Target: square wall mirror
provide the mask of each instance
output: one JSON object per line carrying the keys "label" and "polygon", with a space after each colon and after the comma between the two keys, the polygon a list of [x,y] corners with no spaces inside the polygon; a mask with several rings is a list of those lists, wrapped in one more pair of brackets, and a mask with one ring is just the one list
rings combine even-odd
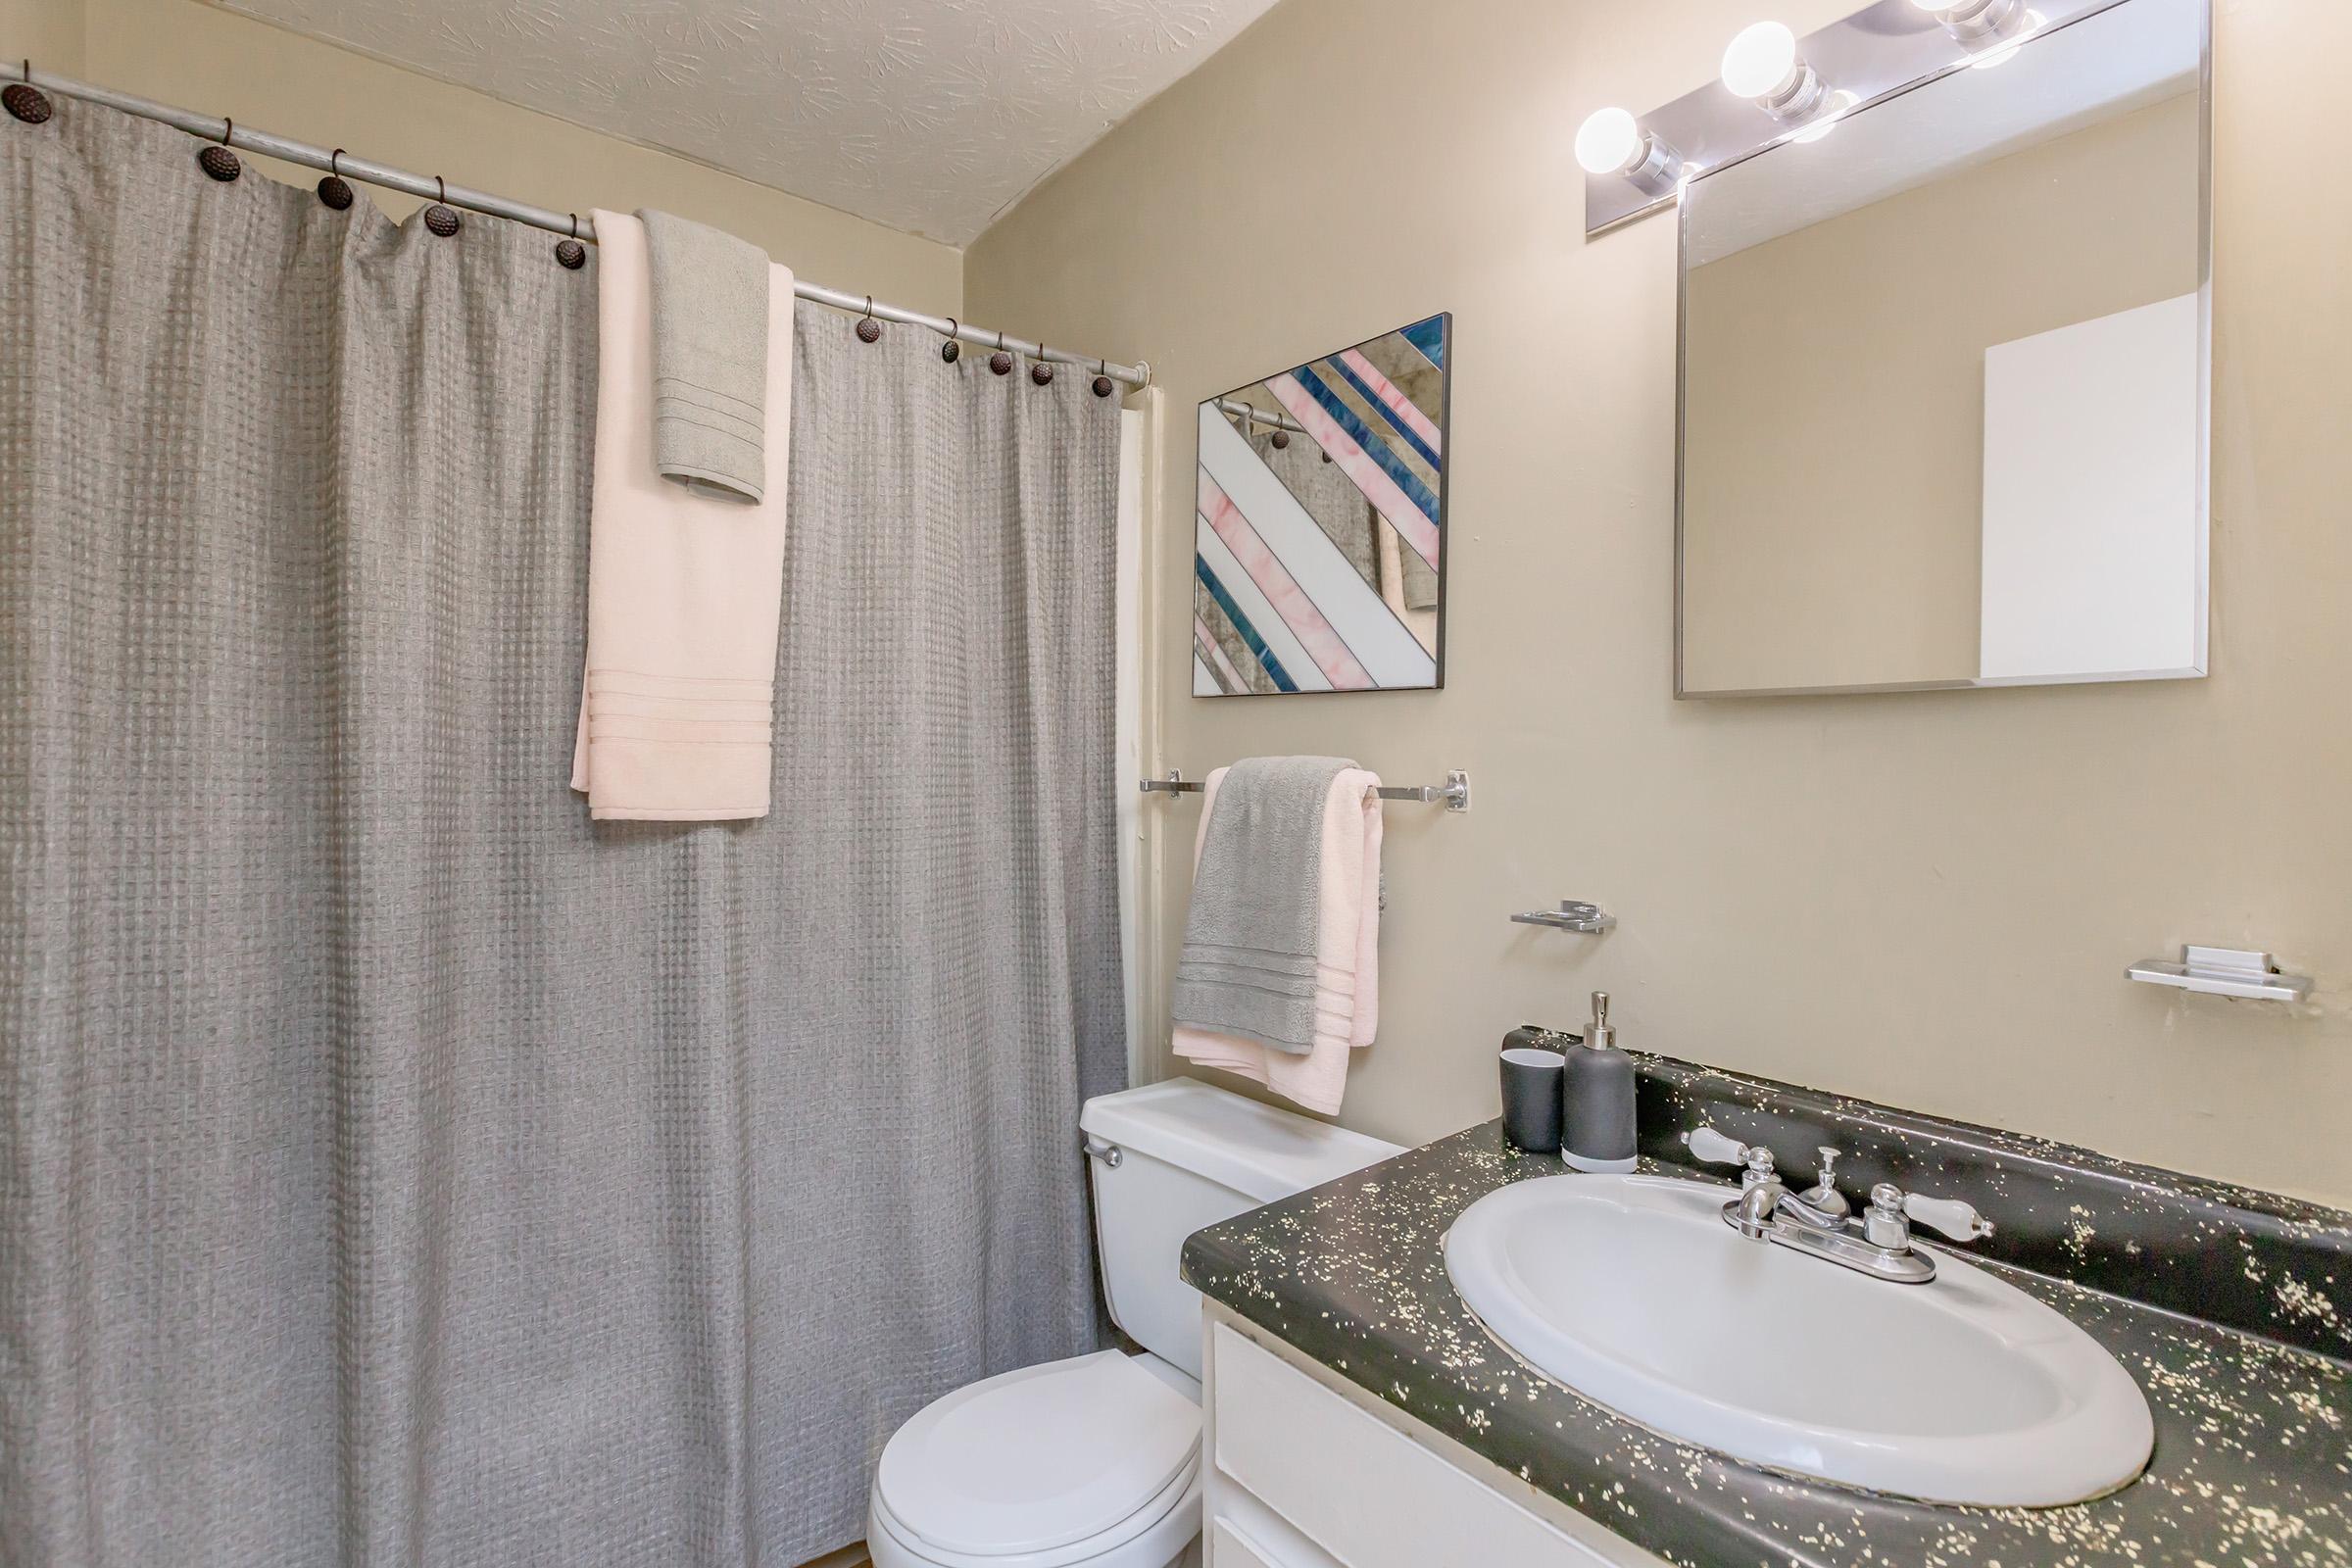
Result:
{"label": "square wall mirror", "polygon": [[1218,698],[1442,687],[1450,316],[1441,314],[1233,390],[1200,405],[1193,636],[1195,696]]}
{"label": "square wall mirror", "polygon": [[1714,697],[2182,678],[2207,670],[2209,289],[2207,3],[2203,0],[2122,0],[1695,177],[1683,194],[1676,695]]}

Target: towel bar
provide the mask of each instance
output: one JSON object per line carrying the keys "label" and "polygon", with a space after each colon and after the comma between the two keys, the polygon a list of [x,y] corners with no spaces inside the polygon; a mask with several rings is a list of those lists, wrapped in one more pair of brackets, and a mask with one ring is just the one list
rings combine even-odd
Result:
{"label": "towel bar", "polygon": [[[1390,801],[1409,801],[1427,804],[1443,803],[1447,811],[1464,812],[1470,808],[1471,794],[1468,773],[1462,770],[1450,770],[1443,786],[1381,786],[1373,792],[1380,799]],[[1172,769],[1163,778],[1143,778],[1138,786],[1143,793],[1192,794],[1203,791],[1201,782],[1186,780],[1180,771]]]}
{"label": "towel bar", "polygon": [[1563,900],[1556,910],[1540,910],[1515,913],[1510,916],[1512,922],[1551,928],[1587,934],[1601,934],[1616,928],[1616,917],[1601,910],[1598,906],[1587,901]]}

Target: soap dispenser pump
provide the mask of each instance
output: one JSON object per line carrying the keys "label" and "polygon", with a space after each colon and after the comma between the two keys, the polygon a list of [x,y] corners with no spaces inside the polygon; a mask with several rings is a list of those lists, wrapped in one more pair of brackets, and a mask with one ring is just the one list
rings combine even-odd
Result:
{"label": "soap dispenser pump", "polygon": [[1629,1172],[1636,1169],[1636,1071],[1630,1055],[1615,1047],[1615,1029],[1608,1021],[1609,998],[1606,992],[1592,993],[1592,1017],[1582,1045],[1567,1049],[1563,1078],[1562,1158],[1571,1168],[1591,1172]]}

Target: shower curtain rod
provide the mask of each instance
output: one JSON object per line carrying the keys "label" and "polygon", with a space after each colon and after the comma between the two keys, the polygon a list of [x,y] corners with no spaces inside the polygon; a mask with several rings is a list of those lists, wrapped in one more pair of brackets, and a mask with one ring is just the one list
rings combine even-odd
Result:
{"label": "shower curtain rod", "polygon": [[[590,242],[595,240],[592,220],[533,206],[300,141],[235,125],[230,121],[206,116],[32,68],[27,60],[19,74],[27,85],[172,126],[196,137],[276,159]],[[927,329],[978,346],[1091,369],[1132,388],[1150,384],[1149,362],[1130,366],[1102,361],[820,285],[795,277],[795,295],[810,302]]]}
{"label": "shower curtain rod", "polygon": [[1279,411],[1268,411],[1231,397],[1220,397],[1214,401],[1221,412],[1240,417],[1246,417],[1256,425],[1298,434],[1311,434],[1304,425],[1287,414]]}

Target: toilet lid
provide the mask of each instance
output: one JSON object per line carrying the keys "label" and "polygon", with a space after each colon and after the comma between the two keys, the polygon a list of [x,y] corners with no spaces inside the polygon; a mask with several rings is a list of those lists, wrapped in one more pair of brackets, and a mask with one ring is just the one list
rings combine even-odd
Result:
{"label": "toilet lid", "polygon": [[1200,1407],[1127,1356],[1114,1350],[1026,1368],[968,1386],[926,1406],[889,1440],[875,1481],[894,1519],[934,1546],[958,1554],[999,1555],[1044,1551],[1108,1532],[1135,1514],[1176,1479],[1197,1453],[1200,1423]]}

